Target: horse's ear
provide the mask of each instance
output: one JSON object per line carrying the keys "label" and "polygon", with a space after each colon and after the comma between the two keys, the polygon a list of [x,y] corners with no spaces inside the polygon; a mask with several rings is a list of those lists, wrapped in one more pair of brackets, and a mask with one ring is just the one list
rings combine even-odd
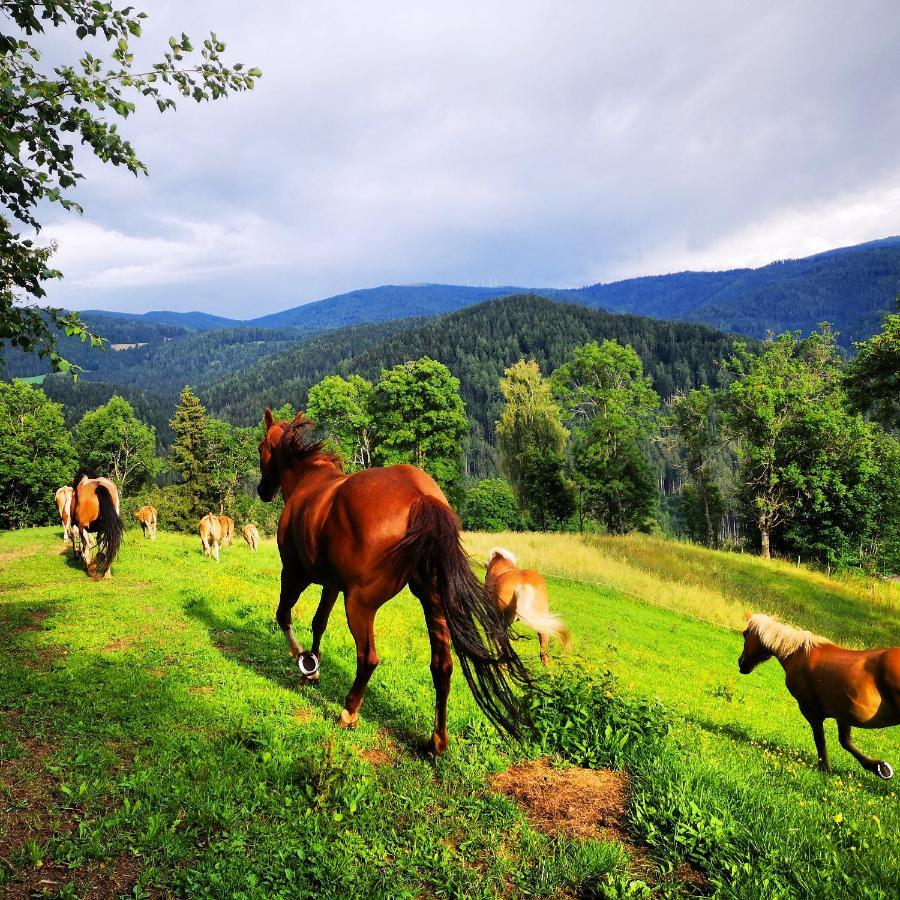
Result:
{"label": "horse's ear", "polygon": [[745,610],[743,614],[744,620],[748,623],[752,617],[752,613],[746,610]]}
{"label": "horse's ear", "polygon": [[299,424],[303,422],[305,418],[304,411],[297,411],[293,421],[294,424]]}
{"label": "horse's ear", "polygon": [[264,423],[267,431],[271,428],[274,423],[274,419],[273,414],[271,408],[266,407],[264,414]]}

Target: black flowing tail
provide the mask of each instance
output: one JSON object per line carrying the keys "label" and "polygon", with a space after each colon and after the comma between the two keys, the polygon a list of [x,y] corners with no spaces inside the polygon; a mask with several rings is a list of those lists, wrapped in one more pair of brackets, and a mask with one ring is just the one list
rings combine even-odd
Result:
{"label": "black flowing tail", "polygon": [[99,506],[99,511],[96,523],[96,529],[98,537],[98,549],[96,561],[97,570],[102,576],[109,569],[119,550],[124,529],[124,523],[115,508],[114,502],[108,489],[104,485],[100,484],[95,488]]}
{"label": "black flowing tail", "polygon": [[482,584],[473,574],[468,557],[461,544],[458,521],[450,508],[436,498],[422,497],[412,505],[407,533],[392,553],[407,577],[427,590],[430,586],[441,599],[453,647],[458,657],[463,674],[478,705],[495,727],[515,738],[532,727],[514,691],[514,685],[528,690],[533,687],[532,678],[512,646],[510,634],[499,608],[487,595]]}

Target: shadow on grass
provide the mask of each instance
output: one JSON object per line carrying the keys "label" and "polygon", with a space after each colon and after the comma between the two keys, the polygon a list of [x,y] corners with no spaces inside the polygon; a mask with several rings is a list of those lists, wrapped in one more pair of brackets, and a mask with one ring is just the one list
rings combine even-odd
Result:
{"label": "shadow on grass", "polygon": [[[335,717],[344,704],[346,696],[355,676],[355,656],[349,651],[344,658],[323,653],[320,680],[310,684],[301,682],[298,672],[288,658],[283,636],[276,626],[265,627],[261,622],[252,620],[236,625],[216,613],[205,598],[194,596],[185,604],[185,613],[207,629],[212,643],[228,658],[285,689],[302,691],[305,699],[320,709],[324,718]],[[413,755],[424,756],[427,735],[410,730],[408,722],[416,716],[416,711],[390,691],[390,684],[379,682],[377,669],[367,689],[360,714],[363,719],[377,722],[396,742]],[[278,647],[279,653],[272,654],[273,645]]]}

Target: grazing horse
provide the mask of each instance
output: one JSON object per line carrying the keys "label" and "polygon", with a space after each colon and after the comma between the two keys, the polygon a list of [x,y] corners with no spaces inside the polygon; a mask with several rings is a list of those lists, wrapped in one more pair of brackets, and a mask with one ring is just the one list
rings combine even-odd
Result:
{"label": "grazing horse", "polygon": [[203,551],[203,555],[208,558],[211,554],[218,564],[219,560],[219,548],[223,535],[222,525],[219,517],[209,513],[200,520],[199,529]]}
{"label": "grazing horse", "polygon": [[787,688],[797,701],[801,712],[811,726],[817,750],[819,770],[830,771],[823,725],[825,718],[833,718],[837,721],[840,745],[855,757],[862,767],[884,779],[893,778],[893,769],[887,762],[866,757],[854,744],[851,737],[851,727],[882,728],[900,724],[900,648],[857,651],[842,648],[810,632],[792,628],[763,613],[750,616],[744,634],[744,647],[738,663],[740,673],[748,674],[760,663],[774,656],[785,670]]}
{"label": "grazing horse", "polygon": [[255,551],[257,550],[260,537],[259,532],[256,526],[252,524],[246,524],[242,532],[243,537],[248,544],[251,550]]}
{"label": "grazing horse", "polygon": [[145,538],[149,536],[151,540],[155,540],[157,529],[157,511],[155,507],[148,505],[144,505],[134,515],[138,520],[142,529],[142,534]]}
{"label": "grazing horse", "polygon": [[73,490],[71,486],[66,485],[58,489],[55,493],[55,499],[58,509],[64,534],[63,535],[64,540],[72,539],[73,533],[71,514],[71,509]]}
{"label": "grazing horse", "polygon": [[[71,507],[72,532],[80,537],[80,552],[88,573],[92,578],[111,577],[111,565],[119,550],[124,527],[120,514],[119,493],[114,483],[106,478],[90,478],[80,472],[74,480]],[[89,537],[90,533],[97,533],[97,555],[92,559],[92,542]]]}
{"label": "grazing horse", "polygon": [[[460,542],[459,523],[439,487],[427,473],[409,464],[367,469],[348,475],[343,472],[339,458],[324,451],[321,441],[307,441],[303,433],[314,424],[299,412],[292,422],[274,421],[271,409],[265,409],[265,436],[259,445],[261,476],[258,493],[263,501],[271,501],[280,487],[285,503],[276,535],[282,563],[280,600],[275,618],[285,634],[291,655],[305,675],[318,675],[321,639],[339,591],[343,591],[348,624],[356,645],[356,675],[338,720],[343,727],[356,726],[366,687],[379,661],[375,647],[374,621],[377,610],[407,584],[422,604],[431,647],[431,669],[436,698],[434,731],[426,749],[437,755],[447,748],[446,710],[452,670],[451,645],[455,649],[465,678],[479,706],[494,725],[513,735],[519,734],[526,718],[511,687],[531,685],[530,676],[514,650],[502,616],[473,573]],[[312,622],[313,642],[311,652],[304,653],[292,630],[291,610],[310,583],[323,585],[322,597]]]}
{"label": "grazing horse", "polygon": [[223,546],[229,546],[232,544],[234,533],[234,519],[224,515],[220,515],[217,517],[221,525],[222,533],[221,542]]}
{"label": "grazing horse", "polygon": [[550,637],[556,637],[567,651],[571,649],[571,633],[559,618],[549,612],[548,592],[544,578],[537,571],[518,569],[515,555],[508,550],[498,547],[490,551],[486,565],[485,589],[495,601],[502,612],[509,626],[519,619],[537,633],[539,640],[541,662],[547,666],[549,662],[548,650]]}

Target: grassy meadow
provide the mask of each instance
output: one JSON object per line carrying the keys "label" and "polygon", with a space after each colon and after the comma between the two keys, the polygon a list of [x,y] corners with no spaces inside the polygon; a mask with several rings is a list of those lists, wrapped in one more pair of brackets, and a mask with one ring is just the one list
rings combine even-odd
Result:
{"label": "grassy meadow", "polygon": [[[826,725],[834,774],[818,774],[811,735],[783,684],[781,667],[772,661],[745,678],[736,671],[743,611],[765,610],[854,646],[898,643],[900,592],[895,584],[831,579],[791,565],[639,536],[467,535],[467,544],[478,561],[497,543],[549,576],[552,605],[569,623],[577,645],[572,659],[557,658],[543,711],[544,737],[523,746],[508,743],[487,726],[457,672],[450,701],[451,749],[435,762],[418,751],[432,727],[433,701],[427,638],[419,605],[406,591],[379,611],[376,634],[381,664],[372,679],[357,731],[342,731],[334,725],[354,669],[354,649],[339,605],[324,640],[321,682],[302,688],[273,618],[280,567],[273,540],[253,554],[242,541],[223,550],[221,565],[201,557],[198,538],[161,533],[154,543],[129,530],[111,580],[92,583],[64,550],[58,528],[0,533],[0,783],[0,879],[8,896],[357,897],[666,896],[699,893],[746,897],[897,896],[900,811],[894,785],[862,772]],[[573,839],[539,832],[517,806],[487,784],[492,774],[548,752],[555,765],[614,763],[631,772],[628,841]],[[862,750],[900,764],[895,732],[857,732]],[[298,635],[306,645],[317,592],[309,590],[294,612]],[[537,661],[537,640],[525,637],[519,651]]]}

